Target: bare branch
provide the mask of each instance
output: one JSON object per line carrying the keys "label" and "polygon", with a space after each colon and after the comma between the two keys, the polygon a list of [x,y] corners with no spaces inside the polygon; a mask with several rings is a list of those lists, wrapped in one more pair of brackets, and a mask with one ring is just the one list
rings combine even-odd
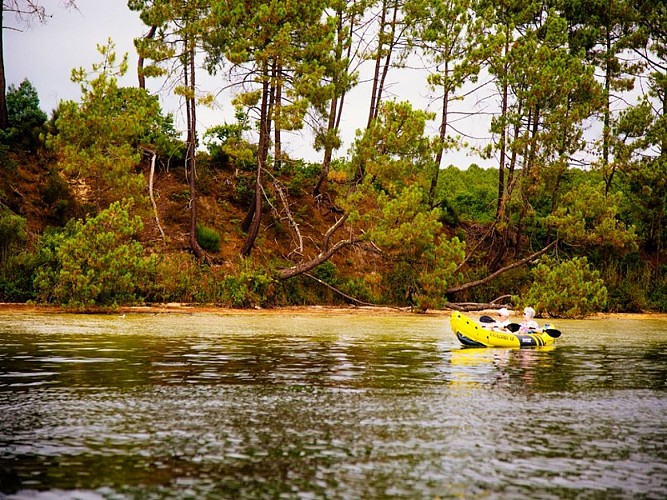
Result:
{"label": "bare branch", "polygon": [[460,292],[488,283],[500,275],[510,270],[521,266],[535,259],[545,253],[556,244],[557,244],[559,240],[554,240],[544,248],[524,258],[498,270],[482,279],[466,283],[465,284],[447,289],[444,293],[449,294]]}
{"label": "bare branch", "polygon": [[309,261],[303,262],[291,267],[278,270],[276,274],[278,279],[283,280],[308,272],[326,261],[342,248],[356,244],[359,240],[352,238],[339,241],[329,249],[322,252]]}
{"label": "bare branch", "polygon": [[298,245],[296,249],[291,252],[296,253],[302,256],[304,247],[303,243],[303,239],[298,225],[292,215],[289,206],[289,202],[279,182],[274,182],[274,187],[278,193],[284,207],[286,215],[289,221],[290,225],[294,230],[296,234],[298,241]]}

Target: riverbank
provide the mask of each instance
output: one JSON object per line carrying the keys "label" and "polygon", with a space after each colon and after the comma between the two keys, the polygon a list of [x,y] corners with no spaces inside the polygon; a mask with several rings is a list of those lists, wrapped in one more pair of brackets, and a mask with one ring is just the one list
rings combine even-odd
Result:
{"label": "riverbank", "polygon": [[[294,306],[265,309],[258,308],[246,309],[237,309],[221,307],[210,305],[197,305],[181,303],[171,303],[136,306],[125,306],[112,310],[100,308],[93,308],[82,311],[63,308],[58,306],[21,303],[0,303],[0,313],[17,314],[39,313],[54,314],[105,314],[112,313],[179,314],[213,313],[234,315],[245,314],[253,315],[265,313],[274,314],[278,313],[293,314],[301,312],[330,315],[337,314],[348,314],[356,312],[363,314],[416,314],[408,308],[401,308],[378,306],[328,306],[324,305],[304,306]],[[644,312],[640,313],[598,313],[585,319],[667,319],[667,313]],[[420,314],[449,316],[452,310],[429,310]],[[473,315],[492,314],[494,310],[490,309],[467,313]]]}

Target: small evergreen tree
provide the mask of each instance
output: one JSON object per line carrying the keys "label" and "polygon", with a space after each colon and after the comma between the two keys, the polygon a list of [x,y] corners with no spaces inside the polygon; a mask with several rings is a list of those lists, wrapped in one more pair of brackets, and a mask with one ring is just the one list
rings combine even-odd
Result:
{"label": "small evergreen tree", "polygon": [[531,306],[541,313],[545,313],[552,317],[581,318],[603,309],[607,300],[607,291],[599,272],[591,269],[586,257],[576,257],[558,263],[554,258],[543,257],[533,272],[534,279],[528,293],[520,299],[515,298],[515,302]]}
{"label": "small evergreen tree", "polygon": [[0,131],[0,139],[14,149],[23,149],[29,151],[34,151],[40,143],[40,134],[47,119],[47,115],[40,109],[38,93],[30,81],[26,79],[17,87],[10,85],[7,93],[8,127],[5,131]]}
{"label": "small evergreen tree", "polygon": [[130,217],[129,212],[132,201],[116,202],[97,216],[86,221],[71,221],[64,232],[53,235],[44,242],[40,251],[42,255],[41,262],[48,262],[37,271],[35,282],[39,300],[77,308],[92,306],[115,306],[134,303],[141,300],[140,290],[149,282],[148,278],[155,265],[155,258],[143,256],[143,247],[136,237],[143,227],[140,217]]}

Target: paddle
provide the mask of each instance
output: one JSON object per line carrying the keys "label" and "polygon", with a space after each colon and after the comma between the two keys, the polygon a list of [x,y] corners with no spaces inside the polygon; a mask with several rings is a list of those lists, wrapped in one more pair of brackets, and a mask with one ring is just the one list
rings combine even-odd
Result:
{"label": "paddle", "polygon": [[547,334],[553,338],[557,338],[561,336],[561,331],[556,329],[549,328],[545,328],[544,330]]}
{"label": "paddle", "polygon": [[[561,331],[556,329],[549,328],[545,328],[543,331],[553,338],[557,338],[561,336]],[[505,327],[513,333],[518,332],[521,327],[521,325],[516,323],[511,323]]]}
{"label": "paddle", "polygon": [[496,323],[496,320],[489,316],[485,315],[484,315],[480,317],[479,321],[482,323]]}

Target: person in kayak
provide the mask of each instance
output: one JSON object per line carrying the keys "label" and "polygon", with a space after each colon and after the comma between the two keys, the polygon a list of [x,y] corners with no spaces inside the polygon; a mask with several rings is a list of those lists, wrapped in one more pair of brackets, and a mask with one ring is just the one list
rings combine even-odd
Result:
{"label": "person in kayak", "polygon": [[524,318],[520,325],[519,333],[528,333],[532,331],[539,330],[540,327],[536,321],[534,321],[535,314],[535,310],[531,307],[525,307],[523,317]]}
{"label": "person in kayak", "polygon": [[494,326],[494,330],[501,331],[507,331],[506,327],[510,324],[509,315],[510,314],[508,308],[502,308],[497,311],[498,317]]}

